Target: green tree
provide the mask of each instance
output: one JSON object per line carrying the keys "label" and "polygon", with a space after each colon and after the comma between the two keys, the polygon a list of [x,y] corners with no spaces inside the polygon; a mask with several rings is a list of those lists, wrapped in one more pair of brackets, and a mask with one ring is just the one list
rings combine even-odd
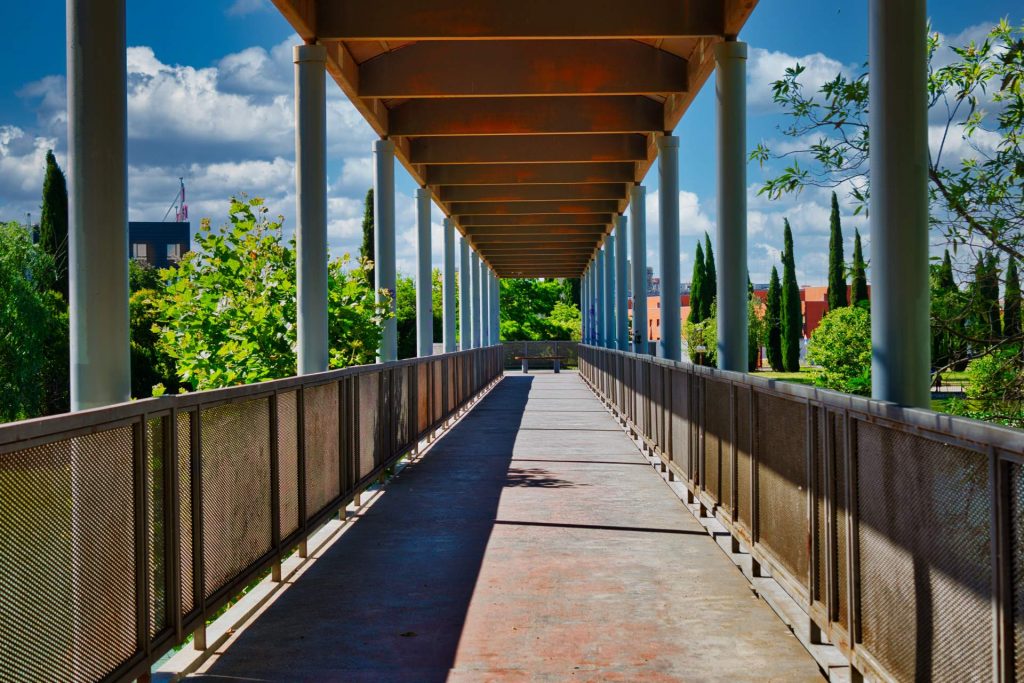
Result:
{"label": "green tree", "polygon": [[940,264],[931,266],[931,303],[932,333],[931,354],[933,367],[940,371],[957,364],[964,355],[963,300],[955,281],[951,258],[947,248]]}
{"label": "green tree", "polygon": [[766,350],[768,361],[773,370],[781,373],[784,369],[782,350],[781,314],[782,308],[781,285],[777,269],[773,264],[765,308],[766,330]]}
{"label": "green tree", "polygon": [[767,324],[764,309],[759,298],[754,293],[753,286],[748,276],[748,372],[753,372],[757,370],[761,347],[764,345],[767,333]]}
{"label": "green tree", "polygon": [[866,265],[863,256],[861,240],[859,230],[855,230],[855,237],[853,259],[851,271],[852,275],[851,282],[852,296],[851,305],[866,308],[870,308],[866,271]]}
{"label": "green tree", "polygon": [[[690,293],[690,310],[687,322],[700,323],[706,317],[704,301],[706,284],[705,283],[705,262],[703,249],[699,240],[696,246]],[[662,292],[663,297],[666,292]]]}
{"label": "green tree", "polygon": [[821,367],[815,383],[826,388],[856,394],[871,394],[871,327],[869,311],[859,307],[842,307],[828,312],[814,331],[808,344],[808,361]]}
{"label": "green tree", "polygon": [[[362,262],[367,263],[372,263],[375,258],[375,242],[374,193],[374,189],[370,188],[367,192],[364,199],[364,213],[362,221],[362,240],[359,257]],[[372,267],[368,267],[363,270],[366,277],[371,278],[368,284],[374,287]]]}
{"label": "green tree", "polygon": [[705,254],[704,279],[702,299],[702,319],[706,319],[711,316],[711,305],[717,298],[717,279],[716,266],[711,241],[708,234],[705,232]]}
{"label": "green tree", "polygon": [[566,280],[511,279],[499,279],[500,305],[500,338],[505,341],[534,340],[559,340],[578,338],[577,321],[581,322],[578,306],[570,299],[572,291],[570,282]]}
{"label": "green tree", "polygon": [[1004,292],[1003,334],[1004,338],[1011,341],[1015,340],[1019,343],[1024,342],[1022,338],[1022,329],[1021,310],[1022,302],[1021,291],[1016,259],[1011,256],[1008,260]]}
{"label": "green tree", "polygon": [[[205,219],[196,238],[196,249],[185,256],[177,266],[160,272],[167,285],[155,302],[161,350],[174,360],[181,385],[196,390],[251,383],[293,375],[296,369],[296,283],[294,244],[284,244],[280,222],[270,220],[262,199],[231,199],[229,224],[214,230]],[[337,367],[350,362],[371,362],[380,337],[380,326],[388,308],[373,303],[374,291],[367,286],[364,266],[349,268],[348,257],[329,262],[329,344],[331,365]]]}
{"label": "green tree", "polygon": [[54,286],[67,302],[69,293],[68,275],[68,199],[65,175],[57,163],[52,150],[48,150],[46,157],[46,167],[42,192],[41,214],[39,228],[39,242],[45,252],[53,257],[55,272]]}
{"label": "green tree", "polygon": [[781,302],[781,316],[780,320],[783,366],[786,372],[799,372],[800,341],[802,337],[803,321],[799,287],[796,276],[794,247],[791,229],[787,218],[784,224],[784,250],[782,255],[783,267]]}
{"label": "green tree", "polygon": [[685,334],[688,344],[689,354],[692,362],[711,367],[717,366],[717,304],[712,302],[709,316],[700,322],[687,322],[685,326]]}
{"label": "green tree", "polygon": [[173,357],[167,354],[160,342],[160,331],[163,321],[160,317],[160,308],[158,302],[165,287],[158,269],[143,265],[133,259],[129,261],[129,282],[131,394],[135,398],[147,398],[156,393],[168,392],[177,393],[180,387],[177,376],[177,371]]}
{"label": "green tree", "polygon": [[828,281],[828,304],[829,310],[834,310],[848,305],[844,258],[843,240],[837,194],[833,191],[831,195],[831,206]]}
{"label": "green tree", "polygon": [[27,230],[17,223],[0,224],[0,361],[0,421],[20,420],[68,410],[68,320],[66,303],[54,290],[56,277],[53,257],[33,243]]}

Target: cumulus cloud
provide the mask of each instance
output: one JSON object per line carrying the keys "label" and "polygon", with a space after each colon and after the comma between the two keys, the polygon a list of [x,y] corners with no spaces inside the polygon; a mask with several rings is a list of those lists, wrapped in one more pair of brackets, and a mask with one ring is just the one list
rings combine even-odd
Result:
{"label": "cumulus cloud", "polygon": [[224,12],[230,16],[242,16],[270,9],[269,3],[265,0],[234,0]]}
{"label": "cumulus cloud", "polygon": [[855,72],[855,65],[847,65],[820,52],[799,56],[754,47],[749,50],[747,98],[749,106],[753,113],[762,113],[776,110],[777,106],[772,101],[772,83],[782,78],[786,69],[794,66],[798,63],[806,69],[800,79],[806,94],[814,93],[826,82],[832,79],[839,73],[849,76]]}

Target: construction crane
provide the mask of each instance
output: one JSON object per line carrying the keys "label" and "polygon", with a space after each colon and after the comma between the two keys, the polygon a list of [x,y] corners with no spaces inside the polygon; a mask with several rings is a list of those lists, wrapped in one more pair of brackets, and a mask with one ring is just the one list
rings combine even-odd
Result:
{"label": "construction crane", "polygon": [[165,222],[172,211],[174,211],[175,221],[179,223],[188,221],[188,207],[186,201],[186,193],[183,178],[179,176],[179,188],[171,204],[165,214],[162,220]]}

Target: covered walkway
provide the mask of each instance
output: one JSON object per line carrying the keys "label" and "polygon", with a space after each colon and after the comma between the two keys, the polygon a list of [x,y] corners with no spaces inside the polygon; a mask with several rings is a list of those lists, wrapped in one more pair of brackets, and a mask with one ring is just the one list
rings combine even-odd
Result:
{"label": "covered walkway", "polygon": [[754,596],[747,582],[575,373],[508,375],[424,456],[388,485],[385,492],[303,575],[208,661],[197,677],[210,679],[392,681],[517,680],[819,680],[819,667],[768,605]]}

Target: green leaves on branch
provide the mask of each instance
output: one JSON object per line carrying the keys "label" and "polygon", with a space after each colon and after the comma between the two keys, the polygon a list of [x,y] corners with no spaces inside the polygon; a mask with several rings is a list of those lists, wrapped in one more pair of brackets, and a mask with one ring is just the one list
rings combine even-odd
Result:
{"label": "green leaves on branch", "polygon": [[868,395],[871,390],[871,325],[869,312],[861,307],[841,307],[826,314],[812,334],[808,347],[808,360],[822,368],[815,380],[819,386],[849,393]]}

